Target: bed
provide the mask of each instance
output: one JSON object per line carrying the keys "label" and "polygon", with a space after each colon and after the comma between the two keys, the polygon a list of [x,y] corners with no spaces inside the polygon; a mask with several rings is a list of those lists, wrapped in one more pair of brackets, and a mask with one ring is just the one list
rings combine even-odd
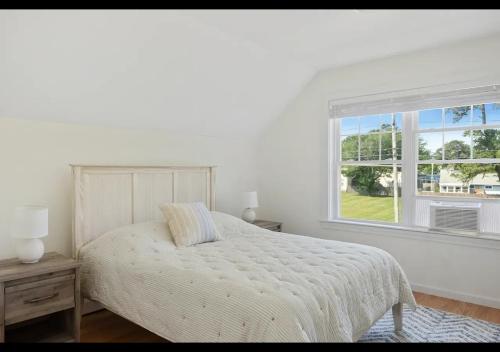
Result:
{"label": "bed", "polygon": [[[82,292],[87,298],[100,303],[106,308],[171,341],[178,342],[333,342],[356,341],[383,315],[392,307],[396,329],[402,329],[402,303],[415,308],[415,303],[407,278],[396,260],[385,251],[369,246],[269,231],[245,222],[233,216],[215,211],[215,169],[211,167],[176,167],[84,166],[72,166],[75,180],[74,254],[82,261],[81,278]],[[158,203],[200,201],[205,202],[224,240],[181,248],[175,247],[167,225],[158,209]]]}

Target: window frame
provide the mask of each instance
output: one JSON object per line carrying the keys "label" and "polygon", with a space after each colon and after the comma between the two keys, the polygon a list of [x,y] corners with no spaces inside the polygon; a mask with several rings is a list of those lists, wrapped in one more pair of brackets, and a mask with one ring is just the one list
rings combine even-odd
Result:
{"label": "window frame", "polygon": [[[401,155],[401,160],[376,160],[342,161],[341,148],[341,118],[329,119],[329,129],[330,133],[329,142],[330,159],[329,196],[329,203],[328,216],[329,220],[343,220],[368,224],[395,226],[411,226],[411,217],[413,206],[409,200],[410,196],[405,188],[413,191],[412,181],[408,177],[408,172],[416,171],[415,165],[410,165],[405,157],[405,153],[413,153],[408,142],[405,143],[404,131],[410,129],[412,112],[404,112],[402,115],[400,132],[402,136]],[[361,166],[391,166],[396,165],[401,168],[401,196],[402,208],[400,221],[395,223],[373,220],[366,220],[346,218],[340,216],[340,205],[341,197],[336,195],[340,194],[341,167],[346,165]],[[416,176],[415,178],[415,187],[416,185]],[[408,210],[404,209],[409,206]]]}
{"label": "window frame", "polygon": [[[328,221],[338,221],[359,224],[417,229],[421,227],[415,225],[414,210],[418,199],[449,201],[457,201],[457,197],[444,195],[435,196],[419,194],[417,184],[418,179],[417,172],[419,164],[484,163],[499,163],[500,159],[471,159],[443,160],[445,156],[440,160],[419,160],[418,134],[424,132],[440,132],[451,131],[478,130],[500,128],[500,124],[445,127],[445,117],[442,118],[442,129],[418,129],[418,111],[428,109],[472,105],[485,104],[500,100],[500,92],[497,85],[429,94],[422,94],[410,96],[368,101],[362,99],[357,102],[339,105],[339,101],[329,101],[328,142],[328,204],[327,215]],[[340,182],[342,166],[347,165],[383,165],[390,166],[394,165],[394,160],[354,161],[342,161],[341,138],[341,117],[347,117],[394,113],[402,113],[401,140],[401,159],[397,165],[401,168],[401,195],[402,209],[400,221],[396,223],[381,221],[345,218],[340,216],[341,210]],[[462,196],[460,202],[500,202],[498,198],[480,198],[469,196]],[[346,98],[350,100],[357,98]]]}

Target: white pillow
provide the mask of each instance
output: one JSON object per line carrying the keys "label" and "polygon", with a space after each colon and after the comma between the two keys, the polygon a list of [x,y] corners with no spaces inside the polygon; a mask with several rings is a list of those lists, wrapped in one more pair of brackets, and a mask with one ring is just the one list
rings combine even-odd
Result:
{"label": "white pillow", "polygon": [[221,240],[222,238],[214,223],[211,215],[204,203],[200,202],[194,203],[166,203],[159,206],[166,220],[171,233],[177,247],[182,247],[207,242]]}

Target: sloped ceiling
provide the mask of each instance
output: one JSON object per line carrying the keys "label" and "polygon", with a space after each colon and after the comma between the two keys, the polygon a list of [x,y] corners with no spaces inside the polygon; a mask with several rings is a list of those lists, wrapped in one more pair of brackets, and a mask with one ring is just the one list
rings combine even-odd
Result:
{"label": "sloped ceiling", "polygon": [[241,10],[193,11],[164,10],[160,11],[16,11],[0,10],[0,117],[6,117],[145,128],[161,128],[175,132],[216,136],[249,136],[258,134],[299,93],[301,89],[319,70],[421,49],[500,32],[500,11],[451,11],[327,10],[245,11]]}

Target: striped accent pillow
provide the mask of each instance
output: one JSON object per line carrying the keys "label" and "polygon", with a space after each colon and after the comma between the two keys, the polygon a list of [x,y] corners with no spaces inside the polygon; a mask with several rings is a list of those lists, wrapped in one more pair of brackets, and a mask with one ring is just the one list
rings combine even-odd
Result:
{"label": "striped accent pillow", "polygon": [[177,247],[182,247],[207,242],[221,240],[222,238],[216,228],[211,215],[204,203],[200,202],[194,203],[171,203],[160,205],[160,208],[166,220]]}

